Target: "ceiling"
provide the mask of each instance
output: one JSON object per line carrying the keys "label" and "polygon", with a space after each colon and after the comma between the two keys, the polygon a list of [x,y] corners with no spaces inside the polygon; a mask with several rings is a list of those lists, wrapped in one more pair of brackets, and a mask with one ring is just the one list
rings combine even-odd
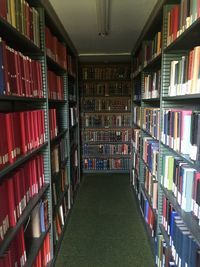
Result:
{"label": "ceiling", "polygon": [[99,36],[98,33],[96,9],[96,0],[50,0],[51,3],[59,17],[67,32],[78,52],[79,56],[85,59],[91,59],[91,57],[96,60],[100,56],[106,58],[109,56],[114,57],[118,55],[125,59],[130,56],[131,51],[145,24],[157,0],[111,0],[110,32],[108,36],[104,37]]}

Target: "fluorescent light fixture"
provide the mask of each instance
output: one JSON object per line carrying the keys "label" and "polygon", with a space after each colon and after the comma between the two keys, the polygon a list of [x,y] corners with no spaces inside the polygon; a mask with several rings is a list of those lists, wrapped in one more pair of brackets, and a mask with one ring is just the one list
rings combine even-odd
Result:
{"label": "fluorescent light fixture", "polygon": [[98,32],[99,36],[107,36],[109,33],[109,29],[110,11],[110,0],[96,0],[96,6],[97,18]]}

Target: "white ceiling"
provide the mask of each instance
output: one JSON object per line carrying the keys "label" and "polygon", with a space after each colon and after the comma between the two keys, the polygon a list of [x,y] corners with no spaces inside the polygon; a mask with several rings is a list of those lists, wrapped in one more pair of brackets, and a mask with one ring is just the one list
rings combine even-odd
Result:
{"label": "white ceiling", "polygon": [[96,9],[96,0],[49,0],[54,8],[79,54],[79,55],[104,54],[130,54],[138,37],[152,10],[157,0],[111,0],[111,2],[110,35],[105,37],[98,36]]}

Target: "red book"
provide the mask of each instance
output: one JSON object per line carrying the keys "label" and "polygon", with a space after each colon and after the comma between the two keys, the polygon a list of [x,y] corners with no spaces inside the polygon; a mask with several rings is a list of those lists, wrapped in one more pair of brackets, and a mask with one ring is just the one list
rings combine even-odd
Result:
{"label": "red book", "polygon": [[15,191],[13,177],[10,177],[10,178],[6,180],[6,191],[9,197],[8,205],[9,217],[10,226],[13,227],[15,226],[17,222],[16,205],[15,196],[14,198],[15,194]]}
{"label": "red book", "polygon": [[6,130],[7,139],[8,145],[8,152],[9,162],[11,165],[14,161],[15,157],[14,148],[13,131],[13,130],[12,113],[9,113],[5,114]]}
{"label": "red book", "polygon": [[4,212],[4,204],[3,206],[4,201],[3,196],[4,198],[3,191],[3,186],[4,185],[0,184],[0,244],[4,239],[4,233],[3,228]]}
{"label": "red book", "polygon": [[21,79],[21,94],[22,96],[26,96],[26,92],[25,77],[25,65],[24,60],[25,62],[25,56],[21,53],[19,51],[19,63],[20,67]]}
{"label": "red book", "polygon": [[7,19],[7,0],[1,0],[0,3],[0,16],[4,18],[5,19]]}
{"label": "red book", "polygon": [[180,13],[179,11],[180,7],[179,5],[175,5],[175,7],[173,9],[173,34],[172,32],[173,36],[173,42],[177,37],[177,33],[179,30],[179,13]]}

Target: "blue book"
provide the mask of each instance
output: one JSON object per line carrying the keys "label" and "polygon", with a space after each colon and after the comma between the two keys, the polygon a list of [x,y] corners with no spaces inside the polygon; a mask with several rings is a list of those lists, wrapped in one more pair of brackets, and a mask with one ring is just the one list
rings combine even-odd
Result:
{"label": "blue book", "polygon": [[3,42],[0,37],[0,95],[3,95],[4,94],[6,90],[5,81],[4,70],[5,72],[4,68],[3,55]]}
{"label": "blue book", "polygon": [[44,216],[45,218],[44,213],[44,204],[45,203],[41,202],[40,207],[40,222],[41,232],[45,233],[44,232],[46,231],[45,226],[45,220]]}

